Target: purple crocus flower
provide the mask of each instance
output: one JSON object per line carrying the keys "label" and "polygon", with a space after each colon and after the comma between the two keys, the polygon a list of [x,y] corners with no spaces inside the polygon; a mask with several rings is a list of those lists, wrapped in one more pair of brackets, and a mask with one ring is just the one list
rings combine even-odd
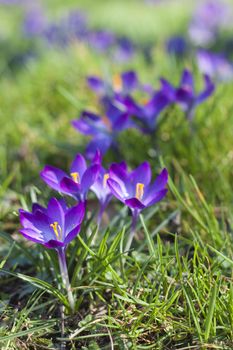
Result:
{"label": "purple crocus flower", "polygon": [[88,158],[92,159],[98,149],[103,156],[110,147],[117,147],[116,139],[119,133],[128,128],[134,126],[128,114],[119,110],[120,109],[116,108],[107,111],[106,116],[102,117],[90,112],[86,111],[82,112],[80,119],[72,121],[72,125],[80,132],[85,135],[91,136],[92,139],[87,146],[86,150],[86,154]]}
{"label": "purple crocus flower", "polygon": [[125,109],[129,114],[134,116],[139,123],[139,127],[142,132],[150,134],[153,134],[156,128],[157,120],[161,112],[171,103],[170,99],[162,89],[154,92],[151,97],[142,104],[137,103],[133,98],[128,98],[121,102],[124,104]]}
{"label": "purple crocus flower", "polygon": [[146,208],[153,205],[163,199],[167,192],[168,173],[165,168],[151,185],[151,169],[148,162],[144,162],[139,167],[132,171],[128,171],[126,164],[112,164],[109,171],[109,178],[107,183],[113,195],[131,209],[132,213],[132,230],[127,246],[128,251],[132,241],[139,213]]}
{"label": "purple crocus flower", "polygon": [[41,35],[45,29],[47,25],[47,21],[45,16],[42,10],[38,7],[34,7],[27,12],[23,23],[23,28],[24,32],[28,37],[32,37]]}
{"label": "purple crocus flower", "polygon": [[208,75],[204,75],[204,81],[205,87],[200,93],[196,94],[194,87],[194,83],[192,73],[187,69],[183,71],[181,79],[180,84],[178,88],[173,87],[167,80],[163,79],[160,80],[163,87],[163,90],[166,94],[171,103],[178,103],[184,111],[188,119],[191,120],[193,117],[196,106],[205,101],[208,97],[212,95],[215,89],[215,85],[214,84]]}
{"label": "purple crocus flower", "polygon": [[48,248],[52,248],[57,249],[57,248],[66,247],[68,243],[76,237],[80,230],[85,211],[85,205],[81,202],[74,207],[68,208],[64,200],[58,200],[55,198],[51,198],[46,209],[38,204],[34,204],[32,208],[32,213],[26,211],[21,209],[19,210],[20,216],[20,222],[23,227],[19,232],[27,239],[43,245]]}
{"label": "purple crocus flower", "polygon": [[118,62],[124,62],[129,60],[132,59],[133,56],[135,52],[135,49],[133,44],[131,40],[125,37],[123,37],[117,39],[117,42],[114,49],[113,56],[114,60],[115,60]]}
{"label": "purple crocus flower", "polygon": [[33,204],[32,211],[31,213],[21,209],[19,211],[21,224],[23,228],[19,231],[23,236],[29,240],[43,245],[48,248],[56,249],[58,256],[62,280],[63,284],[66,288],[71,310],[75,311],[75,304],[69,280],[67,265],[66,261],[65,250],[68,243],[76,237],[80,230],[85,213],[85,204],[81,202],[73,207],[68,208],[64,200],[57,200],[56,198],[52,198],[49,202],[47,208],[45,208],[38,204]]}
{"label": "purple crocus flower", "polygon": [[40,175],[44,182],[48,185],[53,189],[60,192],[71,196],[83,202],[86,200],[87,195],[88,191],[93,184],[96,180],[98,176],[100,168],[100,158],[98,153],[88,168],[85,159],[81,154],[77,154],[74,160],[71,165],[70,174],[68,174],[62,170],[58,168],[48,165],[41,171]]}
{"label": "purple crocus flower", "polygon": [[98,31],[94,31],[89,33],[89,37],[88,38],[90,46],[91,46],[98,51],[103,52],[110,49],[115,43],[115,37],[113,33],[109,31],[100,30]]}
{"label": "purple crocus flower", "polygon": [[187,51],[187,43],[184,37],[182,36],[174,36],[170,38],[169,38],[166,43],[166,48],[167,52],[171,55],[175,55],[176,56],[181,57],[185,55]]}
{"label": "purple crocus flower", "polygon": [[[126,71],[121,74],[117,74],[113,76],[112,82],[109,82],[102,79],[96,76],[91,76],[87,77],[87,82],[90,88],[100,96],[114,96],[114,94],[128,95],[137,89],[139,89],[143,90],[144,86],[139,82],[138,77],[135,71],[131,70],[132,71]],[[146,88],[148,88],[147,85]]]}
{"label": "purple crocus flower", "polygon": [[189,29],[189,36],[192,42],[197,45],[205,46],[211,44],[215,40],[219,33],[220,29],[228,23],[230,23],[230,19],[231,15],[228,15],[231,13],[230,8],[227,4],[222,1],[212,0],[208,0],[210,1],[205,1],[198,6],[191,21]]}
{"label": "purple crocus flower", "polygon": [[194,86],[193,77],[190,71],[189,70],[185,70],[182,75],[180,87],[176,90],[176,101],[180,104],[182,108],[185,112],[188,119],[190,120],[193,118],[195,107],[204,101],[210,96],[212,95],[215,89],[214,83],[212,81],[208,75],[204,75],[204,82],[205,86],[204,88],[200,93],[196,94],[195,91]]}
{"label": "purple crocus flower", "polygon": [[224,55],[210,52],[205,50],[199,50],[197,54],[197,60],[198,66],[201,72],[208,75],[213,78],[215,78],[220,81],[227,81],[232,80],[233,76],[233,64],[224,57]]}
{"label": "purple crocus flower", "polygon": [[98,177],[94,184],[91,186],[91,190],[94,192],[98,199],[100,203],[100,208],[97,221],[99,226],[102,219],[103,214],[112,197],[112,193],[107,184],[107,181],[109,177],[109,174],[107,170],[102,167],[101,168]]}
{"label": "purple crocus flower", "polygon": [[66,46],[68,44],[69,40],[69,38],[66,31],[65,32],[60,24],[61,23],[50,23],[45,29],[43,32],[43,37],[47,42],[50,45]]}
{"label": "purple crocus flower", "polygon": [[74,10],[69,12],[67,17],[65,18],[63,26],[69,35],[71,39],[77,38],[83,40],[87,38],[88,33],[87,20],[85,14],[78,10]]}

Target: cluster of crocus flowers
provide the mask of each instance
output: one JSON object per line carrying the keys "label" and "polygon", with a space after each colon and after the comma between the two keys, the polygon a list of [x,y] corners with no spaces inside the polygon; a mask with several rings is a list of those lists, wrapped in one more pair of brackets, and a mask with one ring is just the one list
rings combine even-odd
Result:
{"label": "cluster of crocus flowers", "polygon": [[[182,74],[179,85],[175,87],[167,80],[163,78],[160,79],[160,89],[154,90],[151,85],[145,85],[139,82],[137,74],[132,71],[128,71],[124,72],[120,75],[114,76],[111,83],[96,76],[89,76],[87,79],[89,87],[96,93],[105,112],[104,117],[98,116],[91,112],[85,111],[81,114],[80,118],[72,122],[74,127],[80,132],[85,135],[91,136],[92,140],[87,147],[87,156],[91,158],[98,147],[101,153],[105,154],[109,147],[113,146],[117,147],[117,138],[120,132],[129,128],[136,128],[144,133],[150,134],[154,134],[157,125],[157,121],[162,111],[172,104],[178,104],[182,109],[189,120],[193,118],[196,107],[213,94],[215,86],[209,75],[203,74],[204,86],[203,91],[196,93],[194,85],[194,80],[191,71],[185,69]],[[143,101],[134,97],[134,90],[147,95]]]}
{"label": "cluster of crocus flowers", "polygon": [[198,3],[196,10],[195,10],[190,23],[188,32],[190,40],[196,45],[199,46],[206,47],[214,43],[214,42],[218,37],[220,33],[221,29],[227,26],[227,24],[231,23],[231,9],[229,5],[225,1],[217,0],[206,0]]}
{"label": "cluster of crocus flowers", "polygon": [[102,166],[102,160],[98,151],[88,167],[85,159],[81,154],[77,154],[71,166],[69,174],[62,170],[48,165],[41,171],[41,178],[53,189],[63,194],[73,197],[78,202],[74,206],[68,207],[64,199],[59,200],[55,198],[50,199],[47,208],[35,203],[32,208],[32,213],[21,209],[19,211],[22,228],[19,232],[27,239],[45,246],[46,248],[55,249],[58,254],[60,269],[63,283],[66,288],[71,309],[75,311],[75,303],[69,280],[65,253],[67,245],[77,236],[80,231],[82,222],[85,216],[85,212],[88,207],[87,198],[89,190],[95,194],[100,204],[99,214],[97,220],[98,227],[100,224],[102,216],[112,198],[115,197],[131,209],[132,213],[132,228],[126,246],[126,252],[130,249],[134,234],[139,214],[143,209],[153,205],[163,199],[167,192],[168,173],[164,168],[155,181],[151,183],[151,169],[149,163],[145,162],[140,165],[135,170],[129,171],[125,162],[111,164],[108,170]]}
{"label": "cluster of crocus flowers", "polygon": [[102,29],[102,30],[91,29],[85,14],[78,10],[72,10],[66,15],[57,20],[50,21],[41,6],[32,7],[28,2],[28,6],[25,6],[25,14],[23,24],[23,32],[27,38],[41,38],[50,45],[63,46],[67,46],[74,42],[82,42],[96,51],[102,53],[108,53],[113,59],[121,61],[128,60],[135,54],[135,44],[127,37],[123,36],[119,36],[109,30]]}
{"label": "cluster of crocus flowers", "polygon": [[200,49],[197,53],[197,63],[200,70],[203,74],[205,74],[218,81],[229,81],[233,79],[233,63],[226,58],[223,54],[215,53],[206,50]]}

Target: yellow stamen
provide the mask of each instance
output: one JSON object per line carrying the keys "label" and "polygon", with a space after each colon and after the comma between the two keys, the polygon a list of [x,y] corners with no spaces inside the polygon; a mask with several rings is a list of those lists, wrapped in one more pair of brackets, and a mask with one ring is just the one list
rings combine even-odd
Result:
{"label": "yellow stamen", "polygon": [[107,172],[104,176],[103,183],[103,187],[106,188],[107,184],[107,180],[108,180],[110,176]]}
{"label": "yellow stamen", "polygon": [[135,195],[138,200],[141,200],[143,198],[144,192],[144,184],[142,183],[137,183],[136,186],[136,193]]}
{"label": "yellow stamen", "polygon": [[80,176],[78,172],[73,172],[70,174],[74,182],[79,183],[80,183]]}
{"label": "yellow stamen", "polygon": [[121,91],[123,86],[122,81],[122,79],[120,75],[119,74],[115,74],[113,77],[113,85],[114,89],[116,92],[120,92]]}
{"label": "yellow stamen", "polygon": [[107,116],[103,116],[102,119],[104,123],[110,132],[112,130],[112,126],[110,121],[108,117]]}
{"label": "yellow stamen", "polygon": [[58,222],[55,221],[54,223],[50,224],[50,227],[52,227],[55,234],[57,238],[58,239],[62,239],[62,231],[61,227],[58,223]]}
{"label": "yellow stamen", "polygon": [[145,105],[149,102],[148,98],[143,98],[141,101],[142,104]]}

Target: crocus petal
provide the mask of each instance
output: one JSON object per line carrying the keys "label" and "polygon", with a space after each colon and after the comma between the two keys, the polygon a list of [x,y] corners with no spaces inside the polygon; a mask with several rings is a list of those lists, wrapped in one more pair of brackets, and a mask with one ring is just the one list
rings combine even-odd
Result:
{"label": "crocus petal", "polygon": [[186,86],[189,87],[192,92],[194,88],[193,81],[193,77],[190,71],[186,69],[185,71],[184,69],[181,79],[181,83],[180,81],[181,88],[182,86]]}
{"label": "crocus petal", "polygon": [[176,90],[175,89],[166,79],[162,78],[160,78],[161,87],[161,91],[166,95],[170,102],[174,102],[175,100],[175,94]]}
{"label": "crocus petal", "polygon": [[34,217],[34,214],[32,213],[30,213],[22,209],[20,209],[19,212],[19,216],[20,222],[23,227],[27,229],[30,229],[38,233],[42,232],[40,230],[36,228],[32,221]]}
{"label": "crocus petal", "polygon": [[99,150],[102,156],[103,155],[108,151],[108,150],[111,146],[112,142],[112,137],[107,135],[103,135],[103,137],[97,137],[93,139],[93,140],[89,142],[86,148],[86,154],[87,158],[92,159],[93,159],[95,155],[97,150]]}
{"label": "crocus petal", "polygon": [[148,162],[144,162],[141,164],[134,170],[130,173],[130,178],[133,184],[136,185],[137,183],[141,183],[145,185],[147,185],[150,183],[151,179],[151,168],[149,163]]}
{"label": "crocus petal", "polygon": [[108,179],[107,181],[107,185],[108,185],[113,195],[117,198],[124,203],[125,201],[125,197],[129,196],[128,195],[128,193],[126,193],[126,189],[119,184],[119,183],[112,179]]}
{"label": "crocus petal", "polygon": [[134,195],[134,189],[130,180],[130,178],[127,172],[127,168],[125,167],[125,163],[113,163],[110,167],[109,172],[110,178],[116,181],[120,186],[122,190],[122,194],[123,192],[126,199],[128,197]]}
{"label": "crocus petal", "polygon": [[128,128],[128,127],[132,127],[132,125],[130,125],[129,120],[130,122],[130,117],[127,113],[123,113],[114,123],[113,125],[113,129],[115,132],[119,132],[124,130]]}
{"label": "crocus petal", "polygon": [[55,240],[50,240],[46,242],[44,242],[44,246],[46,246],[46,247],[51,249],[60,248],[65,246],[65,243],[61,241]]}
{"label": "crocus petal", "polygon": [[78,172],[80,177],[81,178],[86,170],[87,168],[86,162],[84,157],[80,154],[77,154],[71,165],[70,170],[71,173],[76,172]]}
{"label": "crocus petal", "polygon": [[26,228],[34,229],[32,230],[46,232],[49,225],[49,223],[47,215],[40,211],[38,211],[34,214],[22,210],[19,211],[20,215],[20,224]]}
{"label": "crocus petal", "polygon": [[126,205],[133,209],[140,209],[140,210],[146,207],[145,206],[141,201],[140,202],[137,198],[133,197],[135,198],[126,199],[125,202]]}
{"label": "crocus petal", "polygon": [[184,106],[190,107],[189,106],[192,102],[194,97],[192,91],[188,88],[184,87],[186,88],[180,87],[182,88],[177,89],[176,96],[177,102],[181,103]]}
{"label": "crocus petal", "polygon": [[166,188],[168,181],[168,172],[166,168],[165,167],[157,177],[152,185],[148,186],[145,191],[143,198],[144,198],[143,202],[146,203],[148,203],[153,199],[157,192],[159,192],[162,190],[166,189]]}
{"label": "crocus petal", "polygon": [[51,224],[57,221],[61,228],[62,235],[64,233],[65,221],[65,215],[64,210],[62,206],[59,201],[55,198],[51,198],[48,204],[47,214],[51,219]]}
{"label": "crocus petal", "polygon": [[109,171],[110,177],[111,178],[115,179],[116,181],[120,181],[124,183],[128,181],[128,178],[127,169],[125,165],[127,163],[123,162],[121,163],[113,163],[110,167]]}
{"label": "crocus petal", "polygon": [[164,168],[156,178],[154,182],[150,187],[150,191],[159,191],[163,189],[164,189],[167,184],[168,180],[168,172],[166,168]]}
{"label": "crocus petal", "polygon": [[91,166],[84,172],[84,173],[81,180],[81,189],[83,194],[85,194],[93,184],[96,180],[98,176],[100,170],[100,166],[99,164],[95,164]]}
{"label": "crocus petal", "polygon": [[68,195],[74,196],[73,195],[75,194],[79,194],[80,190],[80,184],[79,184],[75,182],[70,178],[66,177],[64,177],[60,184],[60,191]]}
{"label": "crocus petal", "polygon": [[97,149],[95,154],[93,158],[93,163],[96,163],[101,165],[102,160],[102,156],[100,151],[101,150]]}
{"label": "crocus petal", "polygon": [[205,88],[204,91],[197,96],[196,103],[200,103],[202,102],[209,97],[213,93],[215,89],[215,85],[214,84],[208,75],[204,75],[205,84]]}
{"label": "crocus petal", "polygon": [[166,189],[160,191],[156,193],[155,193],[154,197],[150,198],[150,200],[149,202],[147,197],[147,201],[144,202],[144,203],[147,207],[150,206],[151,206],[160,201],[164,198],[168,190]]}
{"label": "crocus petal", "polygon": [[64,243],[66,245],[77,236],[80,231],[81,227],[81,224],[73,228],[73,230],[69,232],[69,233],[66,237]]}
{"label": "crocus petal", "polygon": [[61,190],[60,186],[60,182],[67,174],[63,171],[62,170],[52,166],[47,166],[49,165],[45,166],[43,170],[41,171],[40,176],[45,183],[55,190],[59,191]]}
{"label": "crocus petal", "polygon": [[105,85],[102,79],[99,78],[95,76],[89,76],[88,78],[87,76],[87,81],[88,85],[91,89],[99,94],[101,94],[105,92]]}
{"label": "crocus petal", "polygon": [[28,228],[25,228],[18,231],[27,239],[32,241],[36,243],[40,243],[43,244],[44,242],[44,238],[40,231],[37,232],[33,230]]}
{"label": "crocus petal", "polygon": [[78,131],[84,135],[95,135],[96,131],[97,133],[97,128],[95,126],[91,125],[86,121],[82,119],[78,119],[80,120],[73,120],[72,123],[73,127],[78,130]]}
{"label": "crocus petal", "polygon": [[47,213],[47,209],[37,203],[33,203],[32,206],[32,213],[34,213],[38,210],[39,210],[46,214]]}
{"label": "crocus petal", "polygon": [[163,91],[157,91],[159,92],[155,93],[151,100],[145,105],[144,110],[147,117],[153,118],[153,122],[155,119],[162,110],[170,104],[170,100],[167,96]]}
{"label": "crocus petal", "polygon": [[133,71],[126,71],[128,72],[124,72],[121,76],[123,84],[124,91],[131,92],[138,86],[138,81],[137,74]]}
{"label": "crocus petal", "polygon": [[85,204],[82,202],[79,203],[79,204],[73,207],[68,210],[65,216],[65,231],[66,237],[76,226],[80,225],[84,217],[85,213]]}

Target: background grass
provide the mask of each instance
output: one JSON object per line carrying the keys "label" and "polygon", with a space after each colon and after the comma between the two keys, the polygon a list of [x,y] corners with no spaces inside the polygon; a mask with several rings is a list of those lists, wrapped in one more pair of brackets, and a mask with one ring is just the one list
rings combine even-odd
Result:
{"label": "background grass", "polygon": [[[171,107],[162,114],[156,141],[160,151],[156,153],[150,140],[135,131],[127,131],[120,138],[120,151],[132,167],[149,159],[155,175],[165,163],[171,176],[168,196],[159,206],[147,210],[138,226],[132,254],[124,256],[124,238],[128,236],[130,219],[126,209],[116,202],[110,206],[104,226],[96,233],[95,221],[91,219],[98,207],[93,195],[89,202],[89,221],[83,226],[80,238],[71,243],[68,250],[69,271],[79,311],[73,316],[66,315],[64,335],[61,331],[60,303],[67,303],[66,298],[57,288],[58,266],[54,252],[29,244],[18,234],[19,224],[17,211],[20,206],[28,209],[37,198],[43,205],[52,193],[41,181],[38,174],[46,163],[67,169],[74,155],[85,148],[86,140],[72,129],[70,123],[85,107],[98,111],[99,107],[95,97],[86,86],[85,77],[91,74],[106,76],[128,69],[136,69],[142,81],[158,86],[158,78],[162,76],[177,84],[182,70],[186,66],[194,70],[197,89],[201,88],[202,80],[193,55],[183,60],[175,60],[165,53],[163,41],[171,34],[184,32],[193,8],[188,1],[172,1],[152,7],[138,1],[71,1],[67,2],[51,0],[44,3],[51,18],[78,6],[87,11],[91,26],[98,28],[106,28],[125,34],[140,43],[154,42],[152,65],[147,62],[141,53],[125,64],[112,62],[108,56],[99,55],[83,45],[74,44],[65,49],[47,48],[40,42],[36,48],[38,57],[20,65],[13,65],[8,59],[32,45],[29,41],[23,42],[19,27],[22,16],[22,9],[4,6],[0,7],[2,56],[0,60],[0,122],[0,256],[1,278],[0,301],[0,342],[3,349],[90,349],[233,349],[233,297],[232,276],[233,254],[232,244],[233,158],[233,120],[232,83],[226,83],[218,86],[214,95],[197,109],[192,131],[179,108]],[[111,152],[105,159],[106,166],[112,160],[121,161]],[[152,239],[148,246],[146,231]]]}

